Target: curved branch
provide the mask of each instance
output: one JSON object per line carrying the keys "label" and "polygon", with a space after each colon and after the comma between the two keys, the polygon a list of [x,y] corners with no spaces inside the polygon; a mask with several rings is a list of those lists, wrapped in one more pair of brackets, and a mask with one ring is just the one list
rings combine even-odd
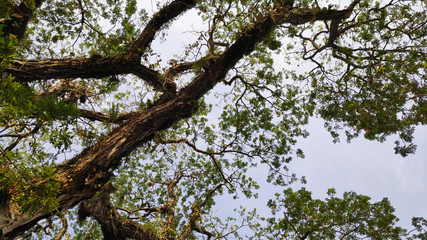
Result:
{"label": "curved branch", "polygon": [[175,92],[177,87],[175,82],[172,81],[171,78],[167,77],[168,76],[160,75],[159,73],[144,66],[139,64],[139,65],[134,66],[131,71],[131,73],[132,73],[139,77],[143,79],[156,89],[162,91],[166,92],[173,93]]}
{"label": "curved branch", "polygon": [[150,45],[158,31],[166,24],[184,12],[195,6],[196,0],[175,0],[169,4],[164,7],[158,12],[153,16],[136,41],[132,45],[129,50],[128,55],[140,57],[146,48]]}
{"label": "curved branch", "polygon": [[210,232],[205,229],[198,226],[193,230],[195,231],[202,234],[206,235],[208,238],[209,239],[211,239],[214,235]]}
{"label": "curved branch", "polygon": [[216,191],[221,188],[224,184],[219,184],[214,188],[208,191],[205,198],[202,202],[197,202],[193,203],[192,207],[192,211],[190,216],[188,220],[189,221],[187,225],[185,227],[183,231],[180,235],[178,239],[181,240],[185,240],[191,233],[193,231],[197,229],[201,229],[197,226],[197,224],[200,220],[201,216],[201,212],[202,208],[206,205]]}
{"label": "curved branch", "polygon": [[66,234],[68,227],[68,223],[66,218],[64,214],[60,212],[59,217],[61,219],[63,226],[63,227],[57,235],[53,238],[51,239],[54,240],[61,240],[64,235]]}
{"label": "curved branch", "polygon": [[[25,138],[34,134],[38,132],[38,131],[42,125],[43,124],[37,123],[33,129],[31,131],[23,133],[9,133],[1,135],[0,134],[0,138],[7,137],[24,138]],[[7,149],[6,151],[8,151]]]}
{"label": "curved branch", "polygon": [[225,182],[232,186],[232,185],[227,179],[214,155],[220,155],[225,152],[229,145],[233,144],[232,143],[225,145],[223,149],[219,152],[211,152],[199,149],[192,143],[186,139],[185,138],[175,139],[169,139],[165,140],[158,138],[154,139],[163,144],[179,143],[183,142],[193,149],[195,151],[209,156],[217,169],[221,175],[221,176]]}
{"label": "curved branch", "polygon": [[[7,137],[17,138],[16,139],[16,140],[3,150],[6,152],[10,151],[17,146],[19,142],[23,139],[35,134],[39,131],[42,126],[42,123],[40,122],[35,122],[34,125],[33,129],[27,132],[23,133],[20,132],[24,131],[27,127],[29,125],[25,124],[21,126],[13,133],[8,133],[1,135],[0,134],[0,138]],[[1,132],[5,131],[10,126],[6,126]]]}

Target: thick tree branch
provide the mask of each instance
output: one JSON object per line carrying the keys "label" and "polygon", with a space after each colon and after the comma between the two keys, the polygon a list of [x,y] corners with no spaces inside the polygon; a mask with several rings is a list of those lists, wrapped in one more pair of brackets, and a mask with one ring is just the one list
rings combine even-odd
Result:
{"label": "thick tree branch", "polygon": [[206,239],[211,239],[213,235],[212,233],[208,231],[203,228],[199,227],[197,227],[193,230],[195,231],[202,234],[206,235],[208,238]]}
{"label": "thick tree branch", "polygon": [[[98,191],[111,179],[113,170],[120,166],[122,158],[128,154],[143,143],[152,139],[154,132],[167,128],[180,119],[188,117],[194,112],[194,102],[188,101],[176,96],[176,98],[169,101],[160,103],[145,111],[141,112],[127,121],[123,125],[118,127],[94,145],[85,149],[78,155],[63,164],[57,166],[58,179],[62,187],[61,192],[58,196],[59,206],[58,211],[67,209],[74,206],[83,200],[91,198]],[[32,215],[15,213],[15,218],[11,218],[6,222],[0,224],[0,229],[2,229],[2,235],[12,237],[29,228],[39,220],[47,217],[54,213],[46,213],[43,208]]]}
{"label": "thick tree branch", "polygon": [[124,56],[114,57],[108,57],[94,56],[89,58],[73,59],[41,60],[42,61],[34,60],[25,61],[17,60],[13,60],[10,65],[5,71],[15,76],[15,81],[23,83],[47,79],[72,78],[102,78],[114,75],[126,74],[133,73],[144,80],[159,91],[165,91],[174,92],[176,88],[175,82],[167,81],[158,73],[144,66],[139,63],[139,60],[130,59]]}
{"label": "thick tree branch", "polygon": [[166,24],[178,16],[191,8],[195,6],[196,0],[174,0],[163,8],[153,16],[136,41],[132,45],[129,50],[128,54],[131,55],[140,57],[147,47],[149,46],[160,29]]}
{"label": "thick tree branch", "polygon": [[170,78],[166,76],[161,75],[155,71],[145,67],[146,66],[140,65],[136,65],[132,70],[131,72],[142,79],[146,80],[146,81],[156,89],[165,92],[171,93],[175,93],[177,87],[175,82]]}
{"label": "thick tree branch", "polygon": [[204,57],[195,61],[190,62],[186,62],[174,65],[167,70],[164,75],[168,78],[171,79],[176,76],[186,71],[193,69],[194,67],[198,67],[209,68],[209,66],[219,57],[216,55],[208,55]]}
{"label": "thick tree branch", "polygon": [[130,73],[132,68],[135,63],[121,57],[108,57],[94,56],[89,58],[75,59],[63,59],[41,60],[30,60],[26,61],[16,60],[11,61],[10,67],[5,70],[14,76],[15,76],[15,80],[22,83],[26,82],[30,82],[38,80],[56,79],[63,78],[102,78],[114,75]]}
{"label": "thick tree branch", "polygon": [[297,12],[291,12],[289,15],[282,23],[289,23],[293,25],[299,25],[313,21],[324,20],[331,20],[344,19],[349,17],[353,11],[354,7],[361,1],[359,0],[355,0],[345,9],[341,10],[329,9],[302,9]]}
{"label": "thick tree branch", "polygon": [[89,215],[97,220],[101,227],[104,237],[104,239],[108,240],[125,239],[148,240],[153,240],[158,239],[153,233],[150,229],[138,223],[120,215],[117,210],[110,201],[107,197],[102,197],[94,201],[89,200],[81,203],[79,212]]}
{"label": "thick tree branch", "polygon": [[44,0],[37,0],[31,1],[27,0],[23,0],[19,5],[10,6],[11,4],[9,2],[10,15],[10,19],[8,19],[4,22],[4,26],[3,31],[4,35],[12,35],[16,36],[17,40],[20,41],[24,37],[27,26],[29,21],[32,17],[36,9],[40,7]]}
{"label": "thick tree branch", "polygon": [[81,109],[79,110],[81,115],[81,117],[88,119],[92,121],[99,121],[103,122],[104,121],[108,122],[112,122],[120,124],[125,121],[139,114],[137,112],[133,112],[120,114],[112,121],[111,117],[110,116],[99,112],[86,110],[85,109]]}

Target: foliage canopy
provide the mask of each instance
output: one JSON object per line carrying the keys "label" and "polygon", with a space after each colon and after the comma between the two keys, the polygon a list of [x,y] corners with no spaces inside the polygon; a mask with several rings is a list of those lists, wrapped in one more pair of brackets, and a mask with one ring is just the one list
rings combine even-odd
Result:
{"label": "foliage canopy", "polygon": [[[225,220],[213,215],[215,196],[226,194],[251,198],[257,196],[258,184],[247,171],[263,164],[269,168],[268,182],[283,187],[297,179],[285,167],[295,157],[303,157],[303,151],[295,148],[296,140],[309,134],[303,129],[310,117],[321,116],[326,122],[326,127],[337,142],[343,133],[349,141],[361,135],[370,140],[384,141],[387,136],[398,134],[395,152],[404,156],[415,152],[416,146],[412,143],[414,126],[427,124],[427,18],[425,1],[386,0],[388,1],[356,0],[341,3],[314,0],[210,1],[185,0],[157,1],[144,5],[134,0],[87,1],[83,0],[1,0],[0,5],[0,238],[11,239],[18,237],[26,239],[49,236],[59,240],[68,234],[75,239],[218,239],[238,236],[240,227],[249,226],[255,239],[374,239],[427,238],[424,232],[427,222],[421,218],[414,218],[415,235],[397,226],[394,210],[387,200],[371,203],[369,197],[350,192],[338,199],[332,188],[324,201],[312,198],[310,191],[288,189],[268,203],[273,217],[258,216],[256,212],[241,211],[242,223],[237,226],[231,217]],[[176,44],[176,54],[165,57],[165,52],[154,47],[156,42],[167,41],[170,28],[183,28],[190,41]],[[194,14],[197,24],[191,26],[175,25],[186,14]]]}

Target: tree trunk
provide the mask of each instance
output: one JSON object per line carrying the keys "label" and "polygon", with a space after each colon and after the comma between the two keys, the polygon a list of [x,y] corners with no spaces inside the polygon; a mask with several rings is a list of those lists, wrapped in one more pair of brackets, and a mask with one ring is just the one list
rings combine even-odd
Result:
{"label": "tree trunk", "polygon": [[[79,154],[65,163],[58,166],[57,171],[62,188],[58,197],[59,203],[59,211],[66,210],[74,206],[84,200],[92,198],[97,192],[102,191],[104,186],[112,178],[112,171],[116,169],[121,163],[122,158],[127,155],[133,150],[145,142],[152,139],[154,132],[164,129],[181,119],[191,116],[195,108],[194,101],[189,101],[178,96],[170,100],[158,104],[134,117],[115,129],[96,144],[84,150]],[[23,231],[31,227],[38,221],[51,215],[51,213],[46,213],[43,208],[32,215],[18,213],[12,209],[2,204],[0,210],[0,227],[3,235],[9,238],[13,238]]]}

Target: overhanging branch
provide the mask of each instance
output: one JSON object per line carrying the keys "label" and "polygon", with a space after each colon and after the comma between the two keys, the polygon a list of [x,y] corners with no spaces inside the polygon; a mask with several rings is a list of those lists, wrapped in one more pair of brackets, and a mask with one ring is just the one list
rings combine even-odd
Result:
{"label": "overhanging branch", "polygon": [[162,27],[170,21],[191,8],[195,6],[196,0],[175,0],[170,3],[164,7],[158,12],[154,15],[137,39],[132,45],[129,50],[128,55],[140,57],[145,50],[151,43],[154,39],[155,36]]}
{"label": "overhanging branch", "polygon": [[132,73],[144,80],[156,89],[160,91],[174,92],[176,88],[176,84],[173,82],[165,80],[159,73],[144,66],[139,63],[139,60],[130,59],[124,56],[112,57],[93,56],[89,58],[75,59],[30,60],[28,61],[13,60],[6,71],[14,76],[16,81],[22,83],[31,82],[39,80],[70,78],[94,78],[98,79],[115,75],[126,74]]}

